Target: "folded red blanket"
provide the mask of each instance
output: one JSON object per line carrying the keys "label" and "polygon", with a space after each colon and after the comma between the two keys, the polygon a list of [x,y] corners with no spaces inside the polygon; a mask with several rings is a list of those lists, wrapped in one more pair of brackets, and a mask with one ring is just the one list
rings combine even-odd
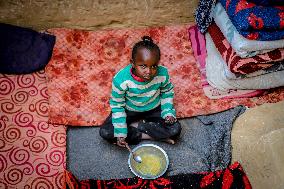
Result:
{"label": "folded red blanket", "polygon": [[248,178],[240,164],[237,162],[225,169],[214,172],[197,173],[193,174],[188,174],[176,175],[167,177],[163,177],[153,180],[144,180],[137,177],[121,179],[105,180],[88,180],[80,181],[70,172],[66,171],[65,175],[66,181],[66,188],[75,189],[83,188],[102,189],[125,189],[129,188],[134,189],[138,189],[142,188],[153,189],[187,188],[198,189],[202,188],[211,189],[222,188],[226,189],[233,188],[251,189],[252,188]]}
{"label": "folded red blanket", "polygon": [[276,49],[267,53],[263,54],[261,54],[248,58],[242,58],[236,54],[236,53],[224,36],[221,31],[215,23],[212,23],[208,30],[211,37],[216,47],[229,67],[230,71],[234,73],[245,74],[251,73],[259,70],[267,68],[280,61],[284,59],[284,49]]}

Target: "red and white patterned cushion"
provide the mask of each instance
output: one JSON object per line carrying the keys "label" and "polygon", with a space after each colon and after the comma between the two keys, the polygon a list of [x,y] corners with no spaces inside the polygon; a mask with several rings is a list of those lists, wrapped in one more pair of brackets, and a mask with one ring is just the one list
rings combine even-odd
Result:
{"label": "red and white patterned cushion", "polygon": [[46,188],[51,189],[62,188],[64,181],[64,172],[66,165],[66,134],[65,127],[61,125],[53,125],[48,123],[48,107],[49,109],[46,81],[45,73],[41,71],[33,74],[21,75],[16,76],[12,75],[4,75],[0,74],[0,160],[0,188]]}

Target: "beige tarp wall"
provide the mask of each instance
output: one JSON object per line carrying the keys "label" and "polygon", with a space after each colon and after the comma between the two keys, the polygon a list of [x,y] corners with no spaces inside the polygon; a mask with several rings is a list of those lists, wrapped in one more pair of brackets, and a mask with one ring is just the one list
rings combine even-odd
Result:
{"label": "beige tarp wall", "polygon": [[284,189],[284,101],[273,104],[265,104],[248,110],[235,120],[232,132],[232,160],[240,162],[244,168],[254,189]]}
{"label": "beige tarp wall", "polygon": [[55,27],[83,28],[91,30],[101,28],[115,28],[153,26],[193,22],[194,20],[193,14],[198,2],[197,0],[0,0],[0,22],[8,23],[21,26],[30,27],[39,30]]}

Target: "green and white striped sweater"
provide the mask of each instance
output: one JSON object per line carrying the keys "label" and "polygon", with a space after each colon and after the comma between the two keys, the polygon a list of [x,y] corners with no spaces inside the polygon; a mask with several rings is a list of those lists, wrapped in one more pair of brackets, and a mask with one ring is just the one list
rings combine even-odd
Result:
{"label": "green and white striped sweater", "polygon": [[112,123],[114,127],[114,137],[127,137],[127,131],[126,116],[125,109],[130,110],[128,111],[142,112],[151,110],[161,105],[161,117],[164,118],[167,116],[171,116],[175,117],[175,110],[173,106],[173,99],[174,95],[173,86],[170,80],[168,72],[166,68],[162,66],[158,66],[157,70],[157,74],[151,81],[141,82],[137,81],[133,78],[131,74],[131,70],[132,66],[128,65],[117,73],[113,78],[111,95],[110,104],[112,111]]}

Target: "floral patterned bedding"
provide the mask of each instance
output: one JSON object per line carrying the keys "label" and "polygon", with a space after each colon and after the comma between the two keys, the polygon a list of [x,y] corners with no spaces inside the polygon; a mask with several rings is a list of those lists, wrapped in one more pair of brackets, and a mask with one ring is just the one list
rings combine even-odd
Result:
{"label": "floral patterned bedding", "polygon": [[161,50],[161,59],[160,63],[168,68],[173,83],[175,87],[175,97],[174,102],[178,118],[213,113],[225,110],[235,106],[241,104],[251,107],[268,102],[276,102],[284,99],[284,90],[280,89],[270,90],[267,95],[255,98],[212,100],[206,97],[203,91],[200,75],[193,53],[189,39],[188,29],[190,25],[171,25],[173,26],[133,29],[116,29],[110,30],[88,31],[56,28],[48,30],[51,34],[55,35],[57,40],[54,49],[53,55],[49,63],[46,68],[46,72],[48,80],[48,90],[50,106],[49,111],[49,122],[56,124],[64,124],[78,126],[96,126],[101,125],[110,112],[109,101],[111,86],[111,81],[114,74],[130,62],[131,47],[145,35],[150,35],[159,46]]}

